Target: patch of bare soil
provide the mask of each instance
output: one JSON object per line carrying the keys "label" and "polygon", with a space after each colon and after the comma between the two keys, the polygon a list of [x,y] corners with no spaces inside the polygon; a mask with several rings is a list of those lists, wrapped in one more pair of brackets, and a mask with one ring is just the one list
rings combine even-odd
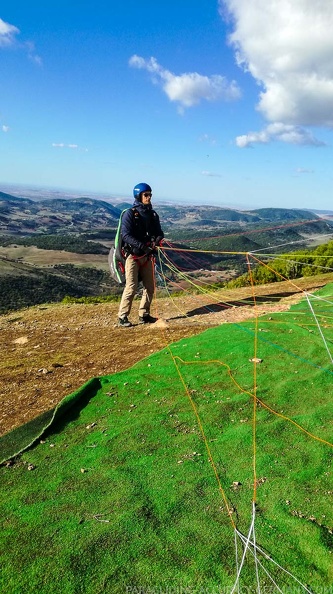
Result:
{"label": "patch of bare soil", "polygon": [[115,373],[130,367],[143,358],[182,338],[197,334],[208,328],[224,323],[238,322],[271,312],[287,310],[291,304],[302,298],[302,290],[311,290],[333,280],[327,276],[319,278],[298,279],[295,284],[285,282],[256,287],[254,300],[252,289],[246,288],[230,291],[223,290],[207,295],[188,295],[174,299],[155,299],[152,314],[160,319],[153,325],[136,325],[138,302],[134,302],[130,318],[134,324],[132,328],[118,328],[117,323],[117,304],[79,305],[54,304],[29,308],[0,317],[0,347],[2,355],[0,365],[0,435],[32,419],[42,412],[51,409],[66,395],[72,392],[92,377]]}

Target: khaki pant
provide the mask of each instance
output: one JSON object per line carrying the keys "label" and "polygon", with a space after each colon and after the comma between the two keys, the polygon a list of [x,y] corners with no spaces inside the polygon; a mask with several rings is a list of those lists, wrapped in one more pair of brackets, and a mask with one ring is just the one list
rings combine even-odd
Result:
{"label": "khaki pant", "polygon": [[143,293],[139,307],[139,316],[141,317],[150,313],[150,308],[154,293],[154,272],[153,261],[145,257],[134,259],[132,255],[129,255],[126,260],[125,267],[125,273],[126,283],[120,304],[118,316],[122,318],[129,315],[134,297],[137,291],[139,273],[144,287]]}

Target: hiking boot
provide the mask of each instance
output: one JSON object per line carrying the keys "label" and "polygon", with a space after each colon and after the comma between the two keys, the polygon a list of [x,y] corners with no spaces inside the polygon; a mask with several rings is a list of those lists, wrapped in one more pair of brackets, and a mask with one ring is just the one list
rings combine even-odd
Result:
{"label": "hiking boot", "polygon": [[125,316],[121,318],[118,318],[118,326],[123,327],[131,327],[132,325],[133,324],[129,321],[127,316]]}
{"label": "hiking boot", "polygon": [[144,316],[140,316],[139,319],[139,324],[146,324],[155,323],[157,320],[157,318],[153,317],[149,314],[145,314]]}

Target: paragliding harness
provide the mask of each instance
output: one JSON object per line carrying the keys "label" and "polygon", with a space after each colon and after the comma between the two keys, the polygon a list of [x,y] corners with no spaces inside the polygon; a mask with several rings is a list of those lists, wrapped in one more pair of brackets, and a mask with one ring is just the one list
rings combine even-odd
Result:
{"label": "paragliding harness", "polygon": [[[118,226],[113,246],[109,250],[108,260],[111,277],[120,284],[125,284],[125,266],[126,258],[132,253],[129,245],[123,242],[121,234],[121,227],[123,214],[129,209],[124,209],[120,215]],[[139,226],[141,217],[137,209],[134,206],[132,209],[136,224]],[[143,257],[138,257],[132,254],[133,258],[140,264],[141,258]],[[144,267],[150,259],[150,255],[142,264]]]}

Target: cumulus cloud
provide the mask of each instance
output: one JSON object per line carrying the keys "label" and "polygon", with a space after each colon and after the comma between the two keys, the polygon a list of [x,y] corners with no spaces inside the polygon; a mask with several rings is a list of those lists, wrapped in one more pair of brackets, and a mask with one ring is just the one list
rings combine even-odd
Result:
{"label": "cumulus cloud", "polygon": [[4,21],[0,18],[0,46],[7,46],[11,45],[15,42],[16,34],[17,36],[20,32],[18,28]]}
{"label": "cumulus cloud", "polygon": [[29,59],[39,65],[43,64],[40,56],[36,52],[34,43],[30,41],[20,42],[17,41],[17,37],[20,33],[20,30],[15,26],[8,23],[4,21],[0,17],[0,47],[7,47],[12,46],[17,48],[22,49],[27,53]]}
{"label": "cumulus cloud", "polygon": [[267,144],[273,141],[281,141],[289,144],[300,145],[321,146],[325,146],[325,144],[317,139],[307,130],[301,127],[297,126],[280,123],[274,123],[268,125],[266,128],[258,132],[252,132],[236,137],[236,145],[240,148],[245,148],[253,146],[254,143]]}
{"label": "cumulus cloud", "polygon": [[7,133],[9,130],[10,129],[9,126],[5,125],[1,125],[3,126],[1,128],[3,132]]}
{"label": "cumulus cloud", "polygon": [[143,69],[151,73],[154,84],[160,84],[170,101],[178,102],[182,110],[198,104],[202,100],[212,101],[223,100],[234,100],[240,98],[240,89],[235,81],[229,82],[223,75],[217,75],[205,76],[194,72],[177,75],[162,67],[153,56],[148,60],[134,54],[129,61],[129,65],[134,68]]}
{"label": "cumulus cloud", "polygon": [[229,38],[230,43],[235,50],[237,63],[254,77],[260,88],[257,108],[268,122],[277,122],[297,126],[306,126],[333,127],[333,34],[333,17],[332,2],[327,0],[250,0],[219,0],[222,16],[231,18],[233,30]]}

